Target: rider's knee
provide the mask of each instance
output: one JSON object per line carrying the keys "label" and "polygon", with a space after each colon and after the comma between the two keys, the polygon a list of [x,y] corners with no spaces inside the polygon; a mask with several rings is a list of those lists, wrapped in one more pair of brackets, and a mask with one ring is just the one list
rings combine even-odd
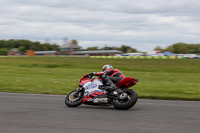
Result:
{"label": "rider's knee", "polygon": [[106,79],[106,75],[104,73],[102,76],[102,80],[105,80]]}

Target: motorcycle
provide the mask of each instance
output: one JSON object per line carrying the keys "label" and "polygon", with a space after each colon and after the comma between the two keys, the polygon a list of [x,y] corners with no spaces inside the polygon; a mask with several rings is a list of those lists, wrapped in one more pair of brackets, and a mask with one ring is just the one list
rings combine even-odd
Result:
{"label": "motorcycle", "polygon": [[93,105],[98,105],[109,106],[113,105],[116,109],[123,110],[124,110],[128,109],[132,107],[136,104],[138,97],[137,93],[133,90],[131,89],[127,89],[135,85],[138,81],[138,79],[127,77],[123,78],[120,82],[116,83],[116,88],[113,90],[108,90],[110,91],[105,90],[106,86],[103,85],[101,76],[97,78],[94,77],[94,75],[86,74],[88,75],[85,75],[80,79],[79,86],[80,87],[75,90],[74,90],[67,95],[65,99],[65,104],[69,107],[76,107],[82,104]]}

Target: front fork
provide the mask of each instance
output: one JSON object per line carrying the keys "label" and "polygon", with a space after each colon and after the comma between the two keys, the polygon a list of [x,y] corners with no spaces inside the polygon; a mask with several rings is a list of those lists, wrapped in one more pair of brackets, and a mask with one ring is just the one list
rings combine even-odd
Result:
{"label": "front fork", "polygon": [[79,96],[79,94],[83,89],[83,87],[80,87],[76,89],[76,93],[74,95],[75,97]]}

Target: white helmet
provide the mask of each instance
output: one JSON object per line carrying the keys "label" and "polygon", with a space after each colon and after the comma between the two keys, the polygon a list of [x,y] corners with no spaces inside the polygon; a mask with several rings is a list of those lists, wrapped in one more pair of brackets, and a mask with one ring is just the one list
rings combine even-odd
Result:
{"label": "white helmet", "polygon": [[106,71],[108,69],[113,69],[112,65],[108,64],[107,64],[102,67],[102,71]]}

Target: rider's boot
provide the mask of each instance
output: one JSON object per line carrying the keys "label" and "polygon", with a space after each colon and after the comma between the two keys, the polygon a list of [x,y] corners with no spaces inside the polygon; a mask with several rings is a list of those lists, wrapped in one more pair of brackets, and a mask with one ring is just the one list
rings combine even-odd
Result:
{"label": "rider's boot", "polygon": [[106,87],[108,88],[104,89],[107,91],[111,91],[116,89],[116,85],[114,84],[111,85]]}
{"label": "rider's boot", "polygon": [[105,91],[108,91],[109,92],[116,89],[116,85],[109,79],[107,81],[106,79],[106,84],[107,88],[106,86]]}

